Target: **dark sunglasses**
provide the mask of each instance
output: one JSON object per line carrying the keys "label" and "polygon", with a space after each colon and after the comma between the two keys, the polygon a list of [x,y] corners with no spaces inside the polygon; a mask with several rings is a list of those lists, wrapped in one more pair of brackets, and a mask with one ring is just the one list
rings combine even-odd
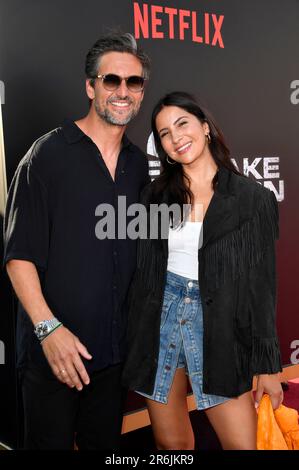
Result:
{"label": "dark sunglasses", "polygon": [[108,74],[104,75],[97,75],[97,78],[101,79],[103,84],[104,88],[109,91],[113,91],[117,90],[120,86],[123,80],[125,80],[127,88],[132,92],[139,92],[143,91],[145,83],[145,78],[141,76],[137,76],[121,77],[115,74]]}

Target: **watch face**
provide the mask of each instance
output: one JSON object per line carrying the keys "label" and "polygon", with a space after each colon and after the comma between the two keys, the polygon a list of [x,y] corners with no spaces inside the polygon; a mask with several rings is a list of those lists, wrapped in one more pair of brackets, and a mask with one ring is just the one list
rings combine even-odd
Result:
{"label": "watch face", "polygon": [[61,324],[54,318],[55,319],[47,320],[43,321],[36,325],[34,331],[39,340],[41,340],[45,337],[54,329]]}
{"label": "watch face", "polygon": [[48,326],[45,324],[42,328],[42,334],[46,334],[48,331]]}
{"label": "watch face", "polygon": [[38,336],[42,336],[46,334],[47,332],[48,334],[48,326],[45,324],[41,325],[39,325],[36,330],[36,332]]}

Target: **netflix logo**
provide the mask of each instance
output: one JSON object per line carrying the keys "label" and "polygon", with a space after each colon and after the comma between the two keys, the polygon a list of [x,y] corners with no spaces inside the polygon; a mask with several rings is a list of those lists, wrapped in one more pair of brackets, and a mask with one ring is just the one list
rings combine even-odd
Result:
{"label": "netflix logo", "polygon": [[142,38],[149,39],[178,39],[184,41],[187,35],[195,43],[224,48],[224,43],[221,30],[223,25],[224,15],[217,15],[212,13],[192,11],[184,9],[173,8],[134,2],[134,27],[136,39]]}

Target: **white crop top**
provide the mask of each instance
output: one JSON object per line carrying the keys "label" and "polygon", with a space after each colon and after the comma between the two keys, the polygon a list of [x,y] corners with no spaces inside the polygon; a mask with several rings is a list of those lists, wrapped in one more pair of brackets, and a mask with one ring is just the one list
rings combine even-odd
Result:
{"label": "white crop top", "polygon": [[168,248],[169,253],[167,270],[174,273],[189,279],[198,280],[198,254],[200,235],[202,227],[202,222],[188,222],[187,220],[181,228],[169,229]]}

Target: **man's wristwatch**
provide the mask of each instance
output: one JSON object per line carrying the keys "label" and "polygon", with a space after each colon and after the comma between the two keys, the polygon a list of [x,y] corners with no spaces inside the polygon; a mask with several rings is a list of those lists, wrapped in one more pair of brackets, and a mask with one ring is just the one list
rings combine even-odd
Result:
{"label": "man's wristwatch", "polygon": [[58,319],[54,317],[53,319],[47,320],[42,321],[36,324],[34,328],[34,332],[39,340],[40,341],[41,341],[59,326],[63,325],[62,324]]}

